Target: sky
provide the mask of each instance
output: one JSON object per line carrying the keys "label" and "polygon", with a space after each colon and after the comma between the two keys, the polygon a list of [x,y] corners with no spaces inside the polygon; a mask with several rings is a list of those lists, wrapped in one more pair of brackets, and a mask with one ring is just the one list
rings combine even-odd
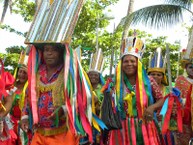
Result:
{"label": "sky", "polygon": [[[173,42],[176,40],[181,40],[182,44],[182,47],[186,47],[187,43],[187,30],[183,29],[178,25],[169,29],[164,31],[162,30],[157,31],[157,30],[150,29],[146,28],[141,25],[136,27],[137,29],[144,30],[156,37],[157,36],[168,36],[168,40]],[[109,14],[114,17],[113,21],[112,19],[110,24],[107,28],[108,31],[112,32],[114,28],[114,25],[117,26],[121,19],[125,16],[126,16],[129,0],[119,0],[119,2],[113,6],[109,7],[110,8],[112,12]],[[12,33],[9,32],[1,29],[0,32],[0,52],[6,53],[5,52],[5,48],[16,45],[20,45],[25,46],[24,42],[25,38],[16,34]],[[18,15],[14,14],[10,14],[9,10],[8,10],[5,18],[4,23],[11,26],[12,27],[16,30],[22,32],[26,32],[29,30],[31,23],[28,23],[24,22],[22,17]],[[134,10],[136,10],[149,5],[157,4],[161,1],[159,0],[135,0]],[[0,4],[0,16],[2,12],[2,4]]]}

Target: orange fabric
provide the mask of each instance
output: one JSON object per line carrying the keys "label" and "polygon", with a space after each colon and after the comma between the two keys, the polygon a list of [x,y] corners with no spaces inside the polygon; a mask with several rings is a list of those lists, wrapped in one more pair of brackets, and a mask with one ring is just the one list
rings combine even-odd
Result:
{"label": "orange fabric", "polygon": [[79,137],[78,137],[74,135],[69,131],[68,132],[56,135],[50,136],[44,136],[37,132],[34,134],[31,145],[79,145]]}

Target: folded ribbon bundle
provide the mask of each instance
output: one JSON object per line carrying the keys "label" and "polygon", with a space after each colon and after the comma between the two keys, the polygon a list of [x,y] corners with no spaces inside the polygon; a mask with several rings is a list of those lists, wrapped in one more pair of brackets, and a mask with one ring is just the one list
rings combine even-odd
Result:
{"label": "folded ribbon bundle", "polygon": [[182,132],[182,108],[181,103],[182,101],[180,97],[180,92],[177,88],[173,88],[172,91],[173,92],[164,97],[165,100],[163,106],[161,110],[160,115],[164,116],[163,117],[162,133],[165,134],[167,131],[169,127],[169,124],[172,113],[173,105],[174,107],[174,102],[176,103],[177,107],[176,113],[177,117],[177,127],[179,132]]}

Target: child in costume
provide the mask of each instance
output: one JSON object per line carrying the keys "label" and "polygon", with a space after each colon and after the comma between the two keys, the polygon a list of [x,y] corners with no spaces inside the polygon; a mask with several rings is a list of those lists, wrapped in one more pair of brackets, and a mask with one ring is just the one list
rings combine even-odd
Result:
{"label": "child in costume", "polygon": [[110,134],[108,144],[113,145],[117,144],[120,145],[130,145],[128,144],[137,145],[142,145],[155,144],[162,145],[163,141],[161,136],[158,131],[157,126],[154,121],[153,112],[160,108],[162,105],[164,100],[161,92],[157,84],[153,78],[148,78],[144,68],[140,61],[140,59],[144,49],[144,45],[143,41],[138,38],[134,37],[130,37],[125,40],[122,52],[121,59],[117,67],[116,74],[116,86],[115,84],[116,94],[117,110],[120,114],[122,125],[122,129],[110,131]]}
{"label": "child in costume", "polygon": [[192,108],[192,99],[193,93],[192,89],[193,81],[193,67],[192,58],[190,54],[189,53],[190,57],[185,57],[186,51],[187,50],[183,50],[182,55],[181,64],[182,68],[186,70],[187,76],[182,75],[178,76],[175,83],[175,87],[179,89],[181,92],[181,97],[183,101],[183,111],[184,109],[183,118],[183,131],[182,133],[178,133],[178,131],[175,135],[176,141],[176,145],[184,145],[188,144],[190,139],[193,137],[192,130],[193,123]]}

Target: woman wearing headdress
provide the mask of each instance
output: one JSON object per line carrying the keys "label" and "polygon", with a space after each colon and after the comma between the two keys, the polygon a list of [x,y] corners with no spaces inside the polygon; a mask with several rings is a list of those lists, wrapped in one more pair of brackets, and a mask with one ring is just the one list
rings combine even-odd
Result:
{"label": "woman wearing headdress", "polygon": [[12,121],[14,122],[14,128],[16,135],[17,133],[18,138],[17,140],[17,144],[24,144],[24,141],[26,144],[30,144],[31,138],[32,138],[32,134],[30,130],[26,133],[21,130],[19,124],[21,118],[21,114],[24,104],[25,97],[26,91],[28,84],[28,79],[27,72],[28,74],[27,67],[28,56],[27,56],[25,51],[23,50],[22,50],[18,64],[18,65],[15,70],[14,77],[15,77],[15,81],[14,85],[17,89],[14,94],[14,99],[10,113]]}
{"label": "woman wearing headdress", "polygon": [[[170,92],[169,87],[167,81],[166,75],[165,62],[163,59],[162,55],[161,48],[157,48],[153,56],[154,57],[150,56],[149,66],[147,71],[150,76],[154,78],[154,79],[157,83],[160,89],[163,96],[163,97],[169,94]],[[167,145],[172,145],[174,144],[174,140],[173,133],[169,130],[177,130],[177,127],[175,118],[171,118],[170,122],[170,126],[169,129],[165,135],[164,138]],[[160,129],[161,131],[162,117],[160,114],[161,108],[157,112],[157,118],[159,123]]]}
{"label": "woman wearing headdress", "polygon": [[119,63],[117,67],[116,76],[116,87],[115,85],[116,93],[117,110],[119,113],[121,118],[122,124],[122,129],[118,130],[114,130],[110,132],[109,140],[108,144],[113,145],[117,144],[120,145],[146,145],[153,144],[162,145],[162,138],[159,133],[156,125],[153,119],[155,119],[153,115],[156,110],[162,106],[163,102],[163,97],[161,92],[157,84],[153,78],[148,78],[148,77],[142,64],[140,61],[140,58],[144,48],[144,42],[138,38],[134,37],[128,37],[125,41],[123,53],[121,57],[121,61]]}
{"label": "woman wearing headdress", "polygon": [[[88,134],[89,140],[92,143],[92,134],[91,121],[92,117],[91,98],[91,93],[88,87],[88,84],[84,75],[82,67],[74,50],[69,47],[73,32],[81,9],[83,5],[83,0],[73,1],[64,0],[60,1],[55,1],[43,0],[40,5],[35,16],[36,16],[31,26],[25,42],[26,43],[31,45],[28,62],[28,91],[25,106],[22,113],[21,122],[21,126],[24,131],[32,127],[32,125],[35,129],[31,144],[32,145],[78,145],[80,134],[83,135]],[[26,109],[29,108],[30,112]]]}
{"label": "woman wearing headdress", "polygon": [[[102,75],[104,60],[103,53],[101,49],[99,49],[94,54],[93,53],[91,57],[89,69],[87,73],[90,83],[90,85],[92,93],[92,113],[98,118],[100,118],[101,110],[101,106],[104,96],[102,89],[105,83],[105,81]],[[100,145],[101,135],[102,130],[95,126],[96,124],[97,123],[93,124],[93,145]],[[84,144],[85,141],[86,143],[86,138],[82,138],[80,144]]]}
{"label": "woman wearing headdress", "polygon": [[15,145],[17,137],[14,131],[13,125],[11,121],[11,119],[9,113],[12,105],[13,99],[13,93],[14,93],[16,89],[13,84],[14,84],[15,79],[14,78],[9,72],[4,72],[4,66],[2,62],[0,59],[1,65],[0,72],[1,70],[0,77],[0,144],[3,145]]}
{"label": "woman wearing headdress", "polygon": [[186,71],[187,76],[183,75],[178,76],[175,83],[175,87],[179,89],[181,92],[181,97],[183,101],[183,107],[184,111],[183,120],[183,132],[181,133],[177,133],[175,134],[176,140],[176,145],[186,145],[190,142],[189,141],[193,136],[192,132],[193,126],[192,104],[193,90],[192,84],[193,86],[193,67],[192,56],[188,57],[185,57],[186,53],[186,50],[183,50],[182,53],[182,57],[181,64],[182,68]]}

